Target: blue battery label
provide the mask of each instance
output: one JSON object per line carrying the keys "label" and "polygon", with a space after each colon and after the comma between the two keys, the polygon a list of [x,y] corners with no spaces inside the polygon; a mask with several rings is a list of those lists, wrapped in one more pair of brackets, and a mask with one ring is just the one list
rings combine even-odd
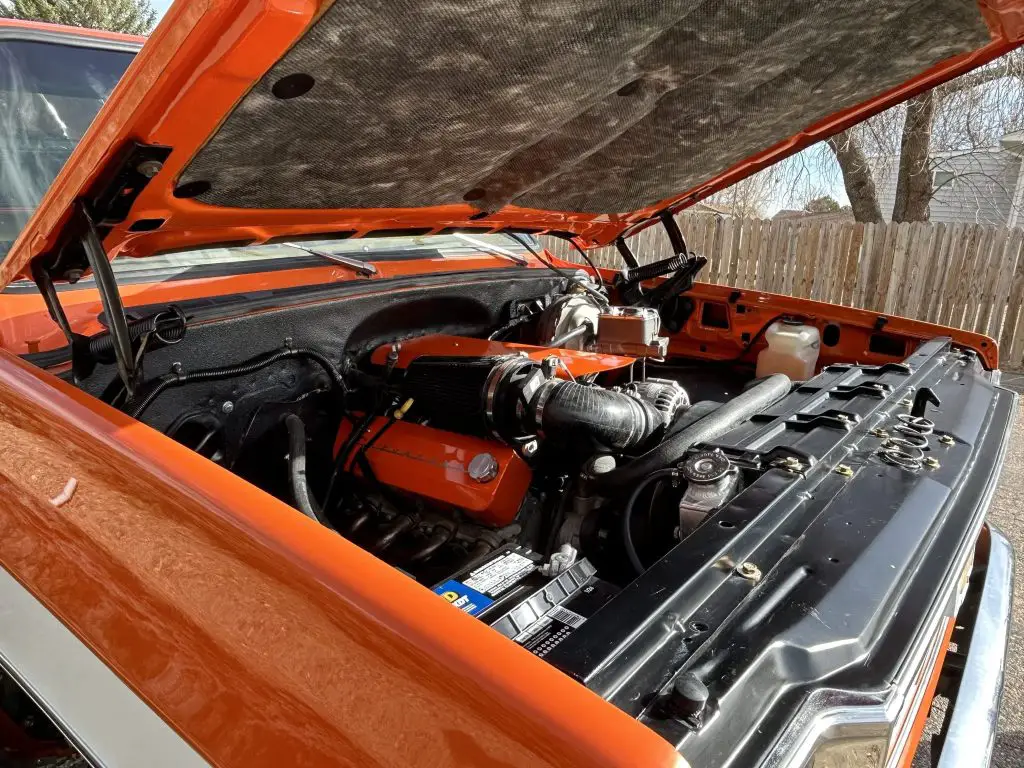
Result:
{"label": "blue battery label", "polygon": [[493,600],[473,589],[455,580],[450,580],[434,588],[434,592],[459,609],[475,616],[492,604]]}

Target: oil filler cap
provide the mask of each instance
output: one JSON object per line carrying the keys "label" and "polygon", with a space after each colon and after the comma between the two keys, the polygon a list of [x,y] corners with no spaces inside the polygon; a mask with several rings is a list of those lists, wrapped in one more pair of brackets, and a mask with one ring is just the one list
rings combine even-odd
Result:
{"label": "oil filler cap", "polygon": [[499,469],[499,464],[496,458],[492,454],[484,452],[475,455],[470,461],[468,467],[468,473],[470,478],[479,483],[486,483],[492,481],[497,477]]}
{"label": "oil filler cap", "polygon": [[680,471],[686,480],[696,483],[713,483],[722,478],[729,472],[731,465],[730,461],[721,450],[716,449],[712,451],[702,451],[686,459],[680,467]]}

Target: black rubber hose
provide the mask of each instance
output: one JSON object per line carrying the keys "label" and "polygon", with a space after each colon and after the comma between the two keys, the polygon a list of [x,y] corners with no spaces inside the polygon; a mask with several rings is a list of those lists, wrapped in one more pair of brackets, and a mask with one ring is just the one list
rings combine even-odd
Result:
{"label": "black rubber hose", "polygon": [[309,487],[306,470],[306,433],[304,423],[296,414],[288,414],[284,419],[289,438],[289,473],[292,491],[298,509],[307,516],[328,528],[334,528],[323,514]]}
{"label": "black rubber hose", "polygon": [[631,528],[633,510],[638,499],[642,492],[653,483],[662,479],[677,476],[679,472],[673,468],[657,470],[644,478],[633,490],[623,510],[622,519],[622,537],[628,558],[638,576],[643,573],[645,569],[638,555],[633,541]]}
{"label": "black rubber hose", "polygon": [[[141,319],[129,322],[127,326],[130,339],[134,342],[144,336],[156,333],[163,344],[175,344],[185,336],[187,325],[185,316],[179,308],[173,306],[167,311],[162,311]],[[110,333],[106,331],[88,338],[88,351],[91,356],[99,361],[108,363],[114,361],[114,340]]]}
{"label": "black rubber hose", "polygon": [[773,374],[750,389],[736,396],[710,414],[682,429],[668,435],[659,445],[623,466],[594,478],[595,485],[605,490],[615,487],[625,489],[642,478],[679,460],[691,446],[710,441],[721,436],[738,424],[784,398],[792,388],[792,381],[784,374]]}
{"label": "black rubber hose", "polygon": [[157,378],[148,393],[136,402],[129,404],[126,413],[137,420],[165,390],[195,382],[228,379],[253,373],[277,362],[288,359],[305,359],[313,361],[322,367],[330,377],[335,387],[344,393],[347,388],[339,371],[325,356],[313,349],[301,348],[284,348],[249,360],[237,365],[178,373],[169,373]]}
{"label": "black rubber hose", "polygon": [[389,526],[377,539],[370,547],[371,552],[376,553],[382,552],[390,547],[400,535],[411,529],[415,525],[415,521],[408,516],[402,515]]}
{"label": "black rubber hose", "polygon": [[[552,388],[540,408],[540,427],[546,434],[559,435],[565,438],[575,435],[589,436],[605,447],[617,450],[628,450],[642,445],[665,425],[663,415],[650,404],[632,397],[624,393],[574,382],[554,381],[546,386]],[[530,411],[536,413],[538,400],[534,399]],[[545,390],[541,390],[537,398],[545,396]]]}
{"label": "black rubber hose", "polygon": [[455,529],[441,525],[437,525],[433,530],[432,534],[427,542],[409,556],[407,562],[411,564],[425,560],[432,556],[435,552],[448,542],[454,537]]}

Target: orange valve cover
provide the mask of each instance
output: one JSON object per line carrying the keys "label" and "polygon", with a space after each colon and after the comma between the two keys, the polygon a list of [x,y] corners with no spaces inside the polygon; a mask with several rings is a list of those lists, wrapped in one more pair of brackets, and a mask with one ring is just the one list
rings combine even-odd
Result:
{"label": "orange valve cover", "polygon": [[[511,448],[496,442],[397,420],[366,449],[365,455],[377,479],[385,484],[442,504],[460,508],[479,522],[496,526],[508,525],[514,521],[531,480],[532,472],[520,456]],[[357,444],[362,447],[375,436],[388,421],[378,417]],[[347,422],[342,425],[335,446],[335,454],[350,433],[351,427]],[[360,475],[359,465],[352,466],[357,449],[352,451],[346,469]],[[475,458],[474,473],[470,473],[470,464]]]}

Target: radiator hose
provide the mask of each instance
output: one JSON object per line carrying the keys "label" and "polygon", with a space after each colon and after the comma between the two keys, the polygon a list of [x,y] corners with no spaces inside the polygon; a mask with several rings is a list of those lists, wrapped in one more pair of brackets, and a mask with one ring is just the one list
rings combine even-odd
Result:
{"label": "radiator hose", "polygon": [[779,401],[789,394],[792,386],[791,380],[783,374],[773,374],[724,404],[708,415],[682,429],[670,434],[654,448],[639,456],[623,466],[594,478],[595,485],[604,491],[631,487],[644,478],[680,460],[692,446],[719,438],[739,423],[748,419]]}
{"label": "radiator hose", "polygon": [[309,487],[306,470],[306,434],[304,425],[300,417],[292,413],[285,417],[284,422],[288,432],[289,442],[289,474],[293,495],[298,509],[307,516],[328,528],[334,528],[323,514]]}

